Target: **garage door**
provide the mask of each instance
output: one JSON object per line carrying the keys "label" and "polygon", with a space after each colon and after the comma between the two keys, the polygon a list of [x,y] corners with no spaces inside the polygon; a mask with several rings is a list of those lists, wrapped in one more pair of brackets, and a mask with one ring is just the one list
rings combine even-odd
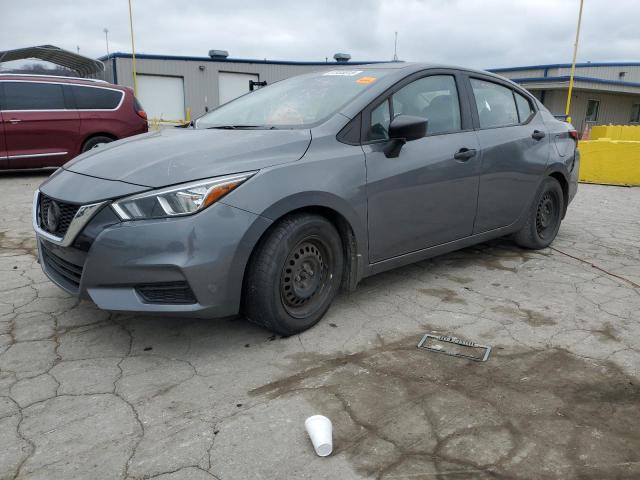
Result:
{"label": "garage door", "polygon": [[229,72],[219,72],[219,103],[222,104],[226,103],[248,92],[249,92],[249,80],[258,81],[260,77],[256,74],[235,73]]}
{"label": "garage door", "polygon": [[158,119],[174,121],[185,119],[184,86],[184,81],[182,77],[174,77],[151,75],[141,75],[137,75],[138,99],[147,113],[149,119]]}

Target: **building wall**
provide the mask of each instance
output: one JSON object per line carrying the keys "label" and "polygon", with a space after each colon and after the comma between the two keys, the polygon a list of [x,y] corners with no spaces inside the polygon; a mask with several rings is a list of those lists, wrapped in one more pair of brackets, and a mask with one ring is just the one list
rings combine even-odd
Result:
{"label": "building wall", "polygon": [[[571,106],[571,115],[573,124],[581,133],[584,129],[586,112],[588,100],[592,99],[600,101],[597,120],[592,125],[613,124],[628,124],[630,120],[632,105],[640,102],[640,96],[574,90],[572,93]],[[563,114],[565,110],[567,94],[567,89],[560,89],[558,90],[547,90],[544,94],[544,104],[553,114]],[[540,99],[540,91],[533,92]]]}
{"label": "building wall", "polygon": [[[185,92],[185,108],[190,108],[193,119],[205,113],[205,105],[210,109],[217,107],[219,103],[218,92],[218,75],[220,71],[258,74],[260,81],[265,81],[269,84],[299,74],[335,67],[334,63],[314,65],[301,65],[258,63],[241,63],[206,61],[181,60],[136,59],[136,69],[138,74],[148,74],[183,77]],[[116,58],[117,66],[117,83],[126,86],[133,88],[132,61],[128,58]],[[113,82],[112,60],[106,62],[105,80]],[[205,70],[200,70],[201,65]]]}
{"label": "building wall", "polygon": [[[594,77],[602,79],[609,80],[632,82],[640,82],[640,66],[622,66],[588,67],[582,67],[576,68],[576,75],[590,77]],[[563,68],[550,69],[548,75],[549,76],[565,76],[570,75],[571,67],[561,67]],[[620,76],[620,72],[625,72],[621,78]]]}
{"label": "building wall", "polygon": [[[219,72],[234,72],[258,74],[260,82],[266,80],[269,84],[299,74],[335,67],[335,63],[306,65],[296,64],[218,62],[207,59],[200,60],[152,59],[138,58],[136,63],[138,74],[147,74],[184,77],[185,108],[190,108],[193,119],[205,113],[205,107],[211,109],[218,106],[218,80]],[[596,124],[629,124],[632,105],[640,102],[640,95],[630,95],[623,89],[618,93],[608,93],[607,85],[597,84],[589,84],[577,82],[573,92],[571,114],[574,125],[582,132],[588,99],[601,100]],[[564,113],[567,89],[564,84],[534,83],[522,85],[532,90],[539,99],[544,89],[544,103],[551,112],[556,114]],[[618,80],[618,71],[627,71],[624,81],[640,81],[640,66],[626,66],[622,67],[581,67],[577,69],[577,75],[590,76],[614,80]],[[119,58],[105,61],[106,70],[103,78],[133,88],[132,65],[131,58]],[[542,77],[545,69],[529,69],[515,71],[497,72],[508,78]],[[548,68],[547,76],[569,75],[568,68]],[[117,80],[113,76],[113,62],[117,64]]]}

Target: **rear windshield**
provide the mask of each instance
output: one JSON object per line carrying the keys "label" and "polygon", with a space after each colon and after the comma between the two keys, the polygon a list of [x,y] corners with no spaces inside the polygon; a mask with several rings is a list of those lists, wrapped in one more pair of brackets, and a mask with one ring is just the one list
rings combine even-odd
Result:
{"label": "rear windshield", "polygon": [[286,79],[242,96],[197,119],[196,128],[231,127],[301,127],[313,125],[327,119],[389,72],[388,70],[359,70],[356,68],[348,70],[344,69],[325,71]]}

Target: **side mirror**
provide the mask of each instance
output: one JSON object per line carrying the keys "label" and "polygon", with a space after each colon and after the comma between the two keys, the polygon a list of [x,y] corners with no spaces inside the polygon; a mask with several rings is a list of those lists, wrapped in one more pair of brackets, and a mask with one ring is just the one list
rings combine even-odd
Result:
{"label": "side mirror", "polygon": [[389,128],[389,135],[390,139],[384,149],[385,155],[389,158],[394,158],[398,156],[402,147],[406,142],[416,140],[424,137],[427,132],[428,121],[421,117],[406,115],[397,115],[391,122]]}

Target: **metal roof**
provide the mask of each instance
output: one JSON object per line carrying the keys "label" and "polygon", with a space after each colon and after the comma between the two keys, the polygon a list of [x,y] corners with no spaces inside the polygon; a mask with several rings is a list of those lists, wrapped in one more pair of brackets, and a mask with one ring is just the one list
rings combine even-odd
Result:
{"label": "metal roof", "polygon": [[[518,71],[542,69],[563,68],[569,68],[573,65],[569,63],[559,63],[555,64],[545,64],[524,66],[512,67],[491,68],[489,71],[494,72],[503,72]],[[640,66],[640,62],[636,61],[631,61],[627,62],[586,62],[576,63],[576,68],[601,67],[615,67],[636,66]]]}
{"label": "metal roof", "polygon": [[[340,62],[330,61],[324,62],[302,61],[271,60],[263,59],[247,59],[215,57],[215,58],[208,57],[188,56],[161,55],[153,54],[136,53],[136,59],[169,60],[181,60],[185,61],[241,63],[267,64],[286,65],[320,65],[339,66],[360,65],[371,64],[394,63],[393,61],[358,61]],[[131,53],[116,52],[106,56],[98,57],[102,61],[113,58],[133,58]],[[403,62],[394,62],[398,64]]]}
{"label": "metal roof", "polygon": [[[603,79],[594,77],[580,76],[574,76],[574,81],[579,81],[611,85],[631,87],[640,88],[640,83],[636,82],[623,81]],[[564,76],[536,77],[515,78],[511,78],[511,80],[518,83],[536,82],[569,82],[570,76],[566,75]]]}
{"label": "metal roof", "polygon": [[89,58],[70,51],[64,50],[58,47],[51,45],[36,46],[4,51],[0,51],[0,63],[10,61],[34,58],[50,62],[76,71],[81,75],[86,75],[95,74],[104,71],[105,67],[101,61]]}

